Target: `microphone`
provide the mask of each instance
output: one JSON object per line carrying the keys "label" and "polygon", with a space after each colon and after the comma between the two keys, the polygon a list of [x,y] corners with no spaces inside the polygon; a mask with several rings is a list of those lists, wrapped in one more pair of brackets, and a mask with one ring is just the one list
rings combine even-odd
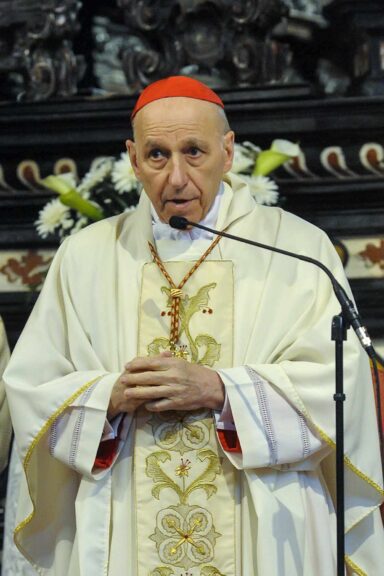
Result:
{"label": "microphone", "polygon": [[310,263],[322,269],[329,278],[332,284],[335,295],[341,306],[345,318],[349,324],[354,330],[362,346],[370,357],[375,359],[376,355],[371,339],[365,326],[363,326],[361,318],[353,302],[349,297],[344,289],[329,269],[319,261],[310,257],[254,241],[210,228],[198,223],[192,222],[181,216],[171,216],[169,220],[169,225],[174,228],[181,230],[185,230],[190,226],[196,227],[216,235],[222,236],[230,239],[248,244]]}

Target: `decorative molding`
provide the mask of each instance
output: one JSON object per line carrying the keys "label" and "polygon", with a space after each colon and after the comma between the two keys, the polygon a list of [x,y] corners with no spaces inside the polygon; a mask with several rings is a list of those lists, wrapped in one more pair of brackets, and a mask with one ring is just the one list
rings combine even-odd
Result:
{"label": "decorative molding", "polygon": [[[384,184],[384,145],[378,142],[366,142],[359,145],[358,149],[348,150],[344,149],[340,146],[329,145],[317,151],[319,159],[307,158],[305,147],[299,156],[283,165],[280,169],[280,173],[286,179],[313,181],[318,182],[320,178],[326,178],[333,177],[339,180],[352,179],[373,175],[382,178]],[[58,175],[70,172],[78,179],[80,170],[75,159],[65,157],[56,159],[48,173],[43,173],[38,161],[27,158],[19,160],[15,169],[15,173],[9,174],[7,167],[0,164],[0,194],[12,192],[17,196],[21,184],[24,193],[25,189],[41,194],[52,195],[41,183],[41,179],[50,174]],[[10,181],[17,182],[17,186],[9,184],[5,172],[8,172]],[[95,158],[91,158],[86,169],[88,170]],[[348,166],[354,166],[353,170]],[[257,146],[257,142],[252,142]],[[48,166],[44,166],[45,171]]]}
{"label": "decorative molding", "polygon": [[30,250],[21,250],[17,251],[0,251],[0,292],[10,292],[37,291],[41,289],[45,278],[54,255],[54,251],[40,250],[42,251]]}

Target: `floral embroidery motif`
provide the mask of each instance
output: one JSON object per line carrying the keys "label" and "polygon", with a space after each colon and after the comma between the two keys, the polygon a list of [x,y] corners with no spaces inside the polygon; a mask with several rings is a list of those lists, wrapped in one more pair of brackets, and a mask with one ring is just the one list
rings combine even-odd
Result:
{"label": "floral embroidery motif", "polygon": [[211,562],[214,556],[214,547],[215,541],[220,535],[214,529],[212,516],[208,511],[198,506],[179,505],[170,507],[159,512],[155,531],[151,538],[156,544],[160,560],[165,563],[184,568],[189,568],[205,562]]}
{"label": "floral embroidery motif", "polygon": [[164,450],[176,451],[182,455],[189,451],[202,449],[209,441],[210,430],[213,426],[209,411],[181,412],[170,411],[160,413],[151,417],[148,422],[152,427],[153,434],[156,444]]}
{"label": "floral embroidery motif", "polygon": [[[163,566],[155,569],[151,572],[150,572],[149,576],[195,576],[190,570],[175,573],[174,569]],[[226,575],[219,571],[216,567],[207,565],[207,566],[202,567],[200,571],[199,576],[224,576]]]}
{"label": "floral embroidery motif", "polygon": [[[220,459],[215,448],[214,426],[210,409],[189,412],[177,411],[162,412],[150,415],[146,424],[151,429],[154,446],[158,448],[145,457],[145,474],[152,482],[151,495],[159,504],[156,508],[153,531],[146,534],[154,544],[159,563],[150,567],[148,576],[224,576],[215,565],[218,560],[217,541],[224,536],[215,528],[215,512],[218,502],[207,503],[218,491],[224,478]],[[221,358],[221,346],[214,337],[204,333],[196,334],[190,320],[199,312],[208,318],[214,312],[209,295],[210,291],[216,288],[217,283],[211,283],[199,288],[193,296],[183,293],[179,301],[179,337],[184,336],[183,344],[187,343],[189,362],[212,366]],[[155,355],[170,348],[170,340],[164,336],[154,339],[147,347],[148,355]],[[163,286],[160,292],[167,297],[163,308],[170,310],[172,302],[171,288]],[[169,313],[162,310],[161,317],[168,317]]]}
{"label": "floral embroidery motif", "polygon": [[[189,352],[191,356],[190,361],[193,363],[201,364],[212,367],[220,358],[220,352],[221,346],[213,337],[206,334],[200,334],[193,338],[190,329],[190,323],[193,316],[200,311],[212,310],[209,306],[209,291],[216,287],[216,283],[211,283],[200,288],[195,296],[190,297],[185,293],[180,301],[179,311],[180,323],[180,327],[179,338],[184,334],[188,342]],[[154,339],[147,347],[149,356],[156,355],[163,350],[169,349],[169,339],[162,337]],[[172,297],[170,287],[163,286],[160,291],[167,296],[167,308],[170,309],[172,305]]]}
{"label": "floral embroidery motif", "polygon": [[213,483],[217,475],[222,473],[221,465],[218,457],[211,449],[202,449],[197,454],[197,459],[201,462],[208,459],[208,463],[205,470],[187,486],[185,486],[185,477],[182,477],[182,487],[177,483],[162,469],[161,464],[171,460],[171,456],[167,451],[155,452],[149,455],[146,460],[147,464],[146,471],[147,476],[151,478],[155,484],[152,490],[152,494],[156,499],[160,499],[160,493],[162,489],[168,488],[174,491],[178,497],[180,504],[186,504],[191,493],[199,489],[204,490],[206,497],[209,498],[216,492],[217,488]]}
{"label": "floral embroidery motif", "polygon": [[[156,527],[150,538],[155,542],[160,561],[165,564],[186,569],[210,562],[214,559],[214,550],[216,539],[221,535],[215,531],[212,514],[203,507],[189,504],[189,497],[195,490],[203,490],[208,499],[217,491],[214,481],[217,475],[222,473],[219,457],[213,451],[206,447],[209,443],[210,430],[213,426],[209,411],[199,411],[191,413],[175,412],[155,414],[149,421],[156,444],[163,449],[149,455],[146,460],[146,473],[154,482],[151,495],[158,500],[163,489],[170,489],[177,498],[178,504],[169,506],[159,511],[156,518]],[[173,468],[175,480],[163,470],[166,464],[172,460],[172,451],[181,454],[192,451],[196,456],[195,467],[190,459],[181,457],[179,466]],[[190,475],[192,468],[197,469],[197,462],[208,463],[199,474]],[[161,576],[174,573],[161,571],[166,567],[159,567],[152,574]],[[220,572],[200,572],[214,575]]]}
{"label": "floral embroidery motif", "polygon": [[182,477],[187,476],[189,475],[189,471],[191,467],[191,461],[187,459],[185,461],[182,457],[181,460],[181,464],[177,467],[175,471],[176,475]]}

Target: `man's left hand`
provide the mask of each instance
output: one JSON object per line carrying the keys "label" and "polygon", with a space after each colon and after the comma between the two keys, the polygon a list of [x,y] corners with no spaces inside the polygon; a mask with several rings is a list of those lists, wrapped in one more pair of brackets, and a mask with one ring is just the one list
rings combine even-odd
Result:
{"label": "man's left hand", "polygon": [[152,412],[158,412],[170,410],[180,410],[187,411],[207,408],[220,410],[224,404],[225,394],[223,383],[218,373],[211,369],[201,365],[190,363],[183,359],[173,357],[168,351],[158,356],[148,357],[138,357],[126,364],[124,374],[120,379],[127,387],[124,393],[127,399],[134,401],[143,401],[146,409]]}

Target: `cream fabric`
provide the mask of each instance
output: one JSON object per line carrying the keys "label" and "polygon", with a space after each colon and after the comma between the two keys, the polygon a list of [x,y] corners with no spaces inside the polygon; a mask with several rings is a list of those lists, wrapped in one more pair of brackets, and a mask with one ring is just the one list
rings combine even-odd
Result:
{"label": "cream fabric", "polygon": [[[138,326],[137,314],[142,265],[151,260],[146,241],[152,238],[149,201],[143,194],[137,212],[97,223],[64,242],[55,259],[38,302],[15,351],[5,377],[18,447],[27,472],[29,488],[23,483],[18,516],[21,523],[16,536],[19,545],[40,568],[40,573],[58,576],[135,574],[135,527],[132,475],[134,422],[130,416],[125,418],[119,454],[111,470],[93,473],[92,465],[103,430],[110,390],[124,363],[136,355]],[[333,494],[333,455],[314,457],[270,467],[260,463],[254,444],[254,420],[247,399],[254,384],[247,371],[243,380],[238,381],[236,369],[247,365],[304,415],[309,427],[331,447],[334,439],[334,381],[333,346],[329,338],[331,317],[340,311],[328,280],[322,272],[310,265],[222,238],[213,256],[233,261],[235,286],[234,365],[221,370],[243,450],[242,455],[226,455],[237,470],[236,518],[242,530],[236,546],[242,561],[242,576],[308,576],[329,576],[332,572],[332,527],[334,523],[331,501],[323,496],[325,489]],[[352,332],[345,346],[346,514],[346,550],[361,575],[380,576],[383,563],[384,535],[377,508],[382,500],[382,484],[372,388],[368,362]],[[234,191],[226,184],[217,224],[217,228],[321,259],[345,283],[339,259],[323,232],[278,208],[256,206],[245,185],[234,176],[229,177]],[[68,454],[60,461],[49,453],[52,424],[79,408],[84,410],[84,420],[93,424],[83,426],[72,469],[67,466]],[[314,520],[321,516],[324,527]],[[90,395],[83,394],[93,385]]]}
{"label": "cream fabric", "polygon": [[5,393],[5,389],[2,376],[8,362],[10,354],[4,324],[0,317],[0,473],[4,470],[7,464],[10,444],[12,434],[12,430],[10,417],[7,399]]}
{"label": "cream fabric", "polygon": [[[137,547],[137,576],[156,574],[156,569],[185,571],[191,576],[200,576],[202,568],[213,573],[221,573],[227,576],[237,576],[240,572],[234,551],[236,530],[235,511],[235,469],[223,454],[217,439],[211,410],[204,409],[191,412],[176,411],[163,414],[150,414],[145,411],[136,415],[136,428],[134,462]],[[233,263],[229,261],[205,259],[183,285],[180,306],[180,333],[178,342],[188,354],[189,361],[217,368],[233,365]],[[153,355],[169,348],[170,325],[169,310],[169,286],[155,262],[143,266],[140,306],[139,355]],[[185,278],[194,264],[182,260],[166,262],[166,270],[177,286]]]}

